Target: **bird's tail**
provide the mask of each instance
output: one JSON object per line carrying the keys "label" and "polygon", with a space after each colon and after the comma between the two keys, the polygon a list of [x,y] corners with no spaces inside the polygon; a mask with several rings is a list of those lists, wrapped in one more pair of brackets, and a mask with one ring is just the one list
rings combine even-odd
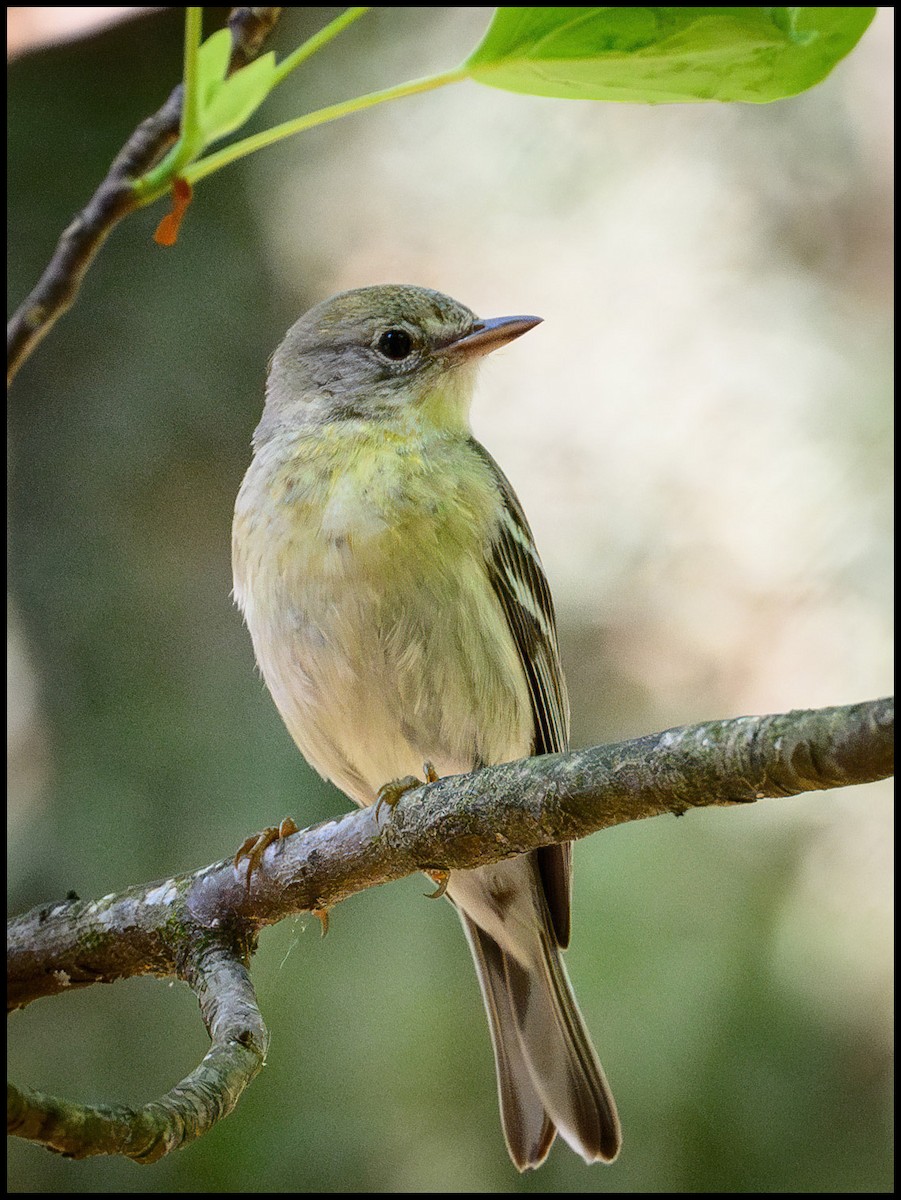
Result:
{"label": "bird's tail", "polygon": [[461,918],[472,950],[488,1017],[495,1056],[502,1122],[511,1158],[520,1171],[539,1166],[545,1160],[557,1132],[587,1162],[612,1162],[620,1151],[621,1133],[616,1107],[577,1005],[558,950],[545,930],[540,933],[540,952],[527,967],[504,951],[495,940],[460,911]]}

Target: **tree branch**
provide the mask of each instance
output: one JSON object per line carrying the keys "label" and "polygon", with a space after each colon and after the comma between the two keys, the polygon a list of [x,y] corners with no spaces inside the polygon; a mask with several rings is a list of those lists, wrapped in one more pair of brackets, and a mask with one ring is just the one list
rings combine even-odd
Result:
{"label": "tree branch", "polygon": [[8,925],[8,1006],[17,1009],[39,997],[135,975],[178,976],[194,987],[213,1044],[200,1066],[166,1096],[139,1109],[80,1106],[27,1090],[11,1089],[8,1110],[9,1130],[73,1157],[116,1152],[147,1163],[201,1134],[229,1111],[262,1064],[268,1038],[246,970],[260,927],[305,910],[322,911],[355,892],[423,870],[471,868],[632,820],[713,805],[727,805],[875,781],[893,773],[893,700],[887,699],[849,706],[707,722],[608,746],[524,760],[443,779],[408,792],[393,810],[358,810],[285,838],[269,848],[250,879],[229,859],[165,881],[138,886],[91,903],[70,899],[15,917]]}
{"label": "tree branch", "polygon": [[8,1085],[8,1132],[41,1143],[71,1158],[117,1153],[146,1165],[202,1135],[233,1109],[243,1091],[263,1066],[268,1040],[244,961],[249,950],[222,933],[206,938],[202,947],[188,957],[190,965],[180,972],[197,994],[204,1022],[211,1037],[211,1047],[198,1067],[165,1096],[136,1110],[126,1106],[87,1106]]}
{"label": "tree branch", "polygon": [[[78,214],[62,234],[52,258],[35,287],[10,319],[7,329],[8,368],[7,381],[9,386],[19,368],[57,321],[74,303],[84,277],[97,252],[120,220],[137,207],[133,183],[156,164],[178,136],[182,101],[182,87],[179,83],[162,107],[138,126],[115,159],[107,175],[84,209]],[[229,74],[242,67],[257,54],[264,40],[279,18],[282,8],[256,8],[236,7],[228,18],[233,40]]]}
{"label": "tree branch", "polygon": [[874,781],[893,773],[893,702],[888,699],[844,707],[708,722],[613,745],[519,761],[444,779],[408,792],[392,811],[359,810],[285,838],[269,848],[250,879],[230,860],[92,902],[68,900],[26,913],[8,923],[8,1007],[22,1007],[37,997],[139,974],[183,977],[195,989],[213,1044],[200,1066],[166,1096],[139,1109],[81,1106],[26,1090],[10,1089],[8,1129],[71,1156],[118,1153],[148,1163],[201,1134],[229,1111],[262,1064],[268,1039],[246,969],[260,927],[305,910],[322,911],[355,892],[423,870],[471,868],[632,820],[713,805],[728,805]]}

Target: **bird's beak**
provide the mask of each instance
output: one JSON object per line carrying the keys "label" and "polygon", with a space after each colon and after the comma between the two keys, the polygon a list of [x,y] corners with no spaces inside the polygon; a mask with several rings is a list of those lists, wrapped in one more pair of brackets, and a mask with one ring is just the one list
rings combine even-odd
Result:
{"label": "bird's beak", "polygon": [[535,316],[509,316],[476,321],[469,332],[442,347],[441,353],[450,357],[454,361],[462,361],[482,356],[504,345],[532,329],[543,320]]}

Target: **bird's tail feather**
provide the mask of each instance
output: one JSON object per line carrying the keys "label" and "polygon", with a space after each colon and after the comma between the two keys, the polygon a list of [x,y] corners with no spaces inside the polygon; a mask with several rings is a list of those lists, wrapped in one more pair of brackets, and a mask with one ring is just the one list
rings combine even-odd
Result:
{"label": "bird's tail feather", "polygon": [[460,915],[470,943],[489,1020],[495,1056],[502,1121],[510,1155],[520,1171],[539,1166],[546,1158],[557,1131],[588,1162],[612,1162],[620,1151],[621,1134],[615,1104],[581,1016],[557,948],[543,930],[540,936],[540,952],[527,967],[502,950],[498,943],[460,911]]}

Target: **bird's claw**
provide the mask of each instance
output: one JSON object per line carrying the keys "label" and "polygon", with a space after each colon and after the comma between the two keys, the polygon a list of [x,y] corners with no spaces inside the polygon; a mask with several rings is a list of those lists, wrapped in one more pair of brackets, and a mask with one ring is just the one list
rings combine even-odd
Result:
{"label": "bird's claw", "polygon": [[426,761],[423,765],[424,780],[412,775],[388,782],[379,789],[374,807],[374,814],[377,819],[381,808],[385,804],[390,808],[394,808],[405,793],[416,788],[438,781],[439,777],[431,761]]}
{"label": "bird's claw", "polygon": [[239,847],[233,859],[233,866],[238,869],[246,859],[246,883],[249,888],[253,874],[259,869],[264,854],[270,845],[299,831],[298,827],[291,817],[286,817],[276,826],[267,827],[260,832],[250,835]]}
{"label": "bird's claw", "polygon": [[426,898],[433,899],[438,899],[444,896],[446,893],[450,879],[450,871],[436,870],[427,870],[426,873],[438,886],[434,892],[425,894]]}

